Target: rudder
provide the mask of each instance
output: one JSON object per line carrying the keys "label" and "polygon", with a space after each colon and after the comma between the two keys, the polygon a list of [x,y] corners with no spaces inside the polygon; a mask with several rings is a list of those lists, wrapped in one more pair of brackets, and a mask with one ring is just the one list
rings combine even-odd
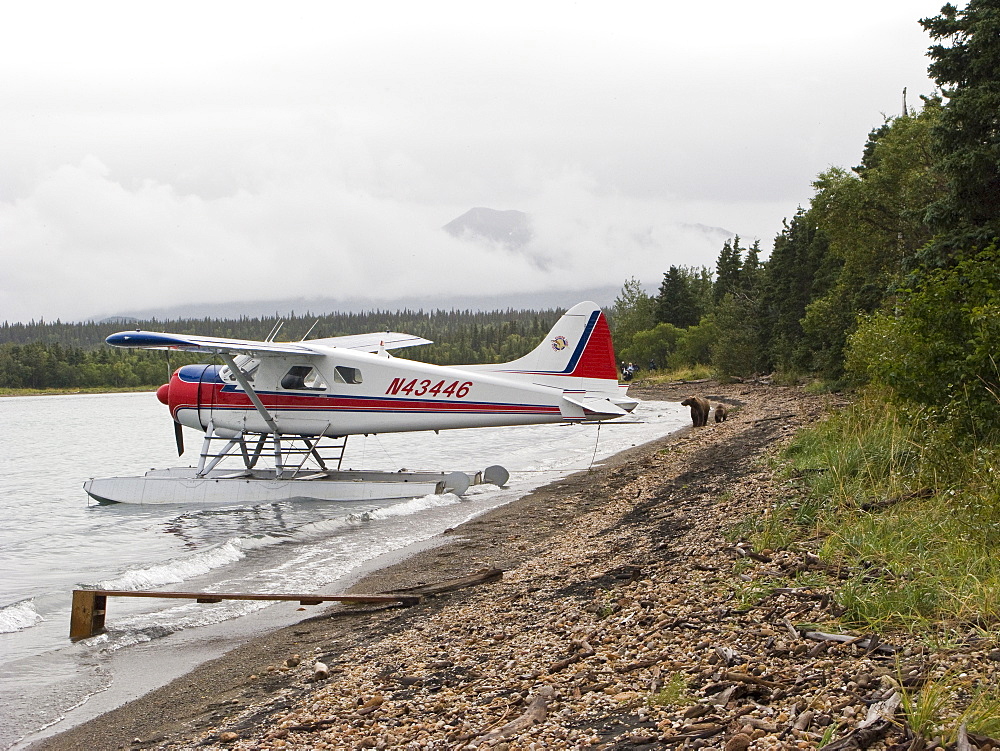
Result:
{"label": "rudder", "polygon": [[616,386],[618,377],[610,329],[606,318],[600,308],[594,302],[580,302],[571,308],[560,318],[540,344],[526,355],[511,362],[484,367],[491,370],[514,375],[595,379],[605,381],[613,381]]}

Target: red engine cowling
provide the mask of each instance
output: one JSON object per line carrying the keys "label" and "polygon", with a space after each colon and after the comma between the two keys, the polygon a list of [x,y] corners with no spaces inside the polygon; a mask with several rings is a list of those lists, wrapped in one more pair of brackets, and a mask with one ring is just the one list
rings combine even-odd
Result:
{"label": "red engine cowling", "polygon": [[[224,384],[218,374],[220,366],[216,365],[197,364],[184,366],[176,370],[172,375],[169,382],[159,387],[156,393],[158,400],[169,408],[171,416],[175,421],[193,427],[206,428],[210,412],[215,402],[215,393]],[[180,418],[183,410],[185,420]]]}

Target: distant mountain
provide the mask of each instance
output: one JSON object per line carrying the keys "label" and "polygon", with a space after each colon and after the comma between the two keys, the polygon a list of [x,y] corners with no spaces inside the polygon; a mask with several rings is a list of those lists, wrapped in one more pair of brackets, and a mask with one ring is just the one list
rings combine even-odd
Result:
{"label": "distant mountain", "polygon": [[[230,319],[243,317],[261,317],[381,310],[467,310],[480,311],[503,310],[541,310],[570,307],[579,301],[590,300],[609,308],[622,289],[620,285],[575,289],[553,289],[536,292],[464,296],[447,293],[408,296],[390,301],[363,297],[328,298],[324,297],[224,302],[206,302],[119,312],[112,314],[120,319],[163,320],[202,318]],[[550,261],[531,242],[533,235],[531,216],[525,212],[476,207],[444,225],[442,229],[454,237],[525,258],[540,271],[546,271]],[[697,242],[721,249],[724,241],[733,237],[733,233],[722,228],[698,224],[675,225],[689,237],[702,238]],[[652,227],[635,233],[637,237],[647,238],[650,246],[657,246]],[[659,280],[646,280],[642,283],[648,294],[657,295]]]}
{"label": "distant mountain", "polygon": [[475,207],[445,225],[443,229],[456,238],[479,239],[501,244],[512,250],[520,249],[532,239],[531,224],[529,214],[515,210],[498,210],[481,207]]}
{"label": "distant mountain", "polygon": [[454,237],[483,246],[490,252],[499,249],[524,258],[539,271],[546,272],[550,271],[551,259],[546,254],[532,244],[533,234],[530,214],[515,210],[498,210],[481,207],[476,207],[445,225],[443,229]]}
{"label": "distant mountain", "polygon": [[466,310],[481,311],[504,310],[544,310],[570,307],[578,302],[591,300],[604,307],[610,307],[621,290],[621,285],[572,290],[552,290],[524,293],[500,293],[493,295],[458,296],[451,294],[406,297],[390,301],[365,298],[300,298],[265,301],[208,302],[128,311],[112,318],[132,320],[218,319],[258,318],[263,317],[313,314],[317,315],[338,312],[361,312],[377,310]]}
{"label": "distant mountain", "polygon": [[722,243],[733,238],[737,234],[723,228],[696,223],[684,223],[679,226],[685,229],[694,231],[706,236],[719,243],[721,251]]}

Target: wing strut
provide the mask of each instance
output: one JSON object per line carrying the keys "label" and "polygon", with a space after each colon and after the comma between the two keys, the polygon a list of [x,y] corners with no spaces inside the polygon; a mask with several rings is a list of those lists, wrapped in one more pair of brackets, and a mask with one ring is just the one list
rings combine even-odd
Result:
{"label": "wing strut", "polygon": [[219,351],[219,355],[230,369],[236,379],[252,402],[264,421],[273,433],[278,436],[278,429],[276,423],[259,398],[246,378],[244,373],[235,363],[234,358],[228,353]]}

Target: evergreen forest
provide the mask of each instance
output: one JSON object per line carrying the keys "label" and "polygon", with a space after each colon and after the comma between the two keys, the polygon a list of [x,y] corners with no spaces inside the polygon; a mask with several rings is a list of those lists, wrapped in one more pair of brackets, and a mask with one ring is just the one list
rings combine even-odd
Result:
{"label": "evergreen forest", "polygon": [[713,268],[668,268],[656,295],[646,294],[634,278],[625,283],[611,313],[619,354],[639,367],[672,368],[694,363],[710,366],[720,378],[773,374],[789,383],[812,377],[832,388],[867,385],[882,390],[890,402],[963,435],[981,439],[997,430],[1000,411],[1000,177],[1000,4],[994,0],[972,0],[963,10],[946,4],[939,15],[919,21],[932,40],[929,70],[939,92],[873,128],[865,144],[859,144],[859,164],[850,169],[833,167],[814,178],[812,199],[785,222],[764,263],[757,243],[743,248],[738,237],[724,245]]}

